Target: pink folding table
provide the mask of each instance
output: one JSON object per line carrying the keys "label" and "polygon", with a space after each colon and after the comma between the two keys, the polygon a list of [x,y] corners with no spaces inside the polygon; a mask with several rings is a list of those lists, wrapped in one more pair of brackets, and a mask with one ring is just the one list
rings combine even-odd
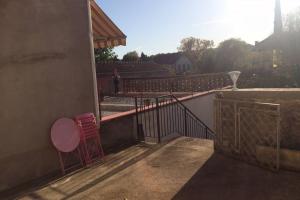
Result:
{"label": "pink folding table", "polygon": [[80,131],[76,123],[71,119],[65,118],[61,118],[54,123],[51,129],[51,140],[54,146],[57,150],[61,167],[62,173],[65,174],[67,170],[70,170],[74,168],[79,166],[83,166],[83,162],[81,158],[79,146],[80,142]]}

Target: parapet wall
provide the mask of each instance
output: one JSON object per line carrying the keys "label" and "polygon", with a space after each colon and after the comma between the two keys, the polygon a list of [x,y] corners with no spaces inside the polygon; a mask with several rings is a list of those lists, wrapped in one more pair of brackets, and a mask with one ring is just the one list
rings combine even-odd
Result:
{"label": "parapet wall", "polygon": [[280,168],[300,171],[300,89],[243,89],[238,91],[224,90],[217,91],[217,98],[215,104],[215,129],[217,134],[216,149],[227,153],[233,156],[238,157],[248,162],[252,159],[255,162],[265,165],[264,167],[276,169]]}
{"label": "parapet wall", "polygon": [[296,150],[300,150],[300,93],[300,89],[245,89],[234,92],[229,90],[224,91],[220,91],[223,95],[224,99],[232,99],[237,100],[258,102],[267,103],[271,103],[280,104],[281,129],[280,133],[281,137],[281,147]]}

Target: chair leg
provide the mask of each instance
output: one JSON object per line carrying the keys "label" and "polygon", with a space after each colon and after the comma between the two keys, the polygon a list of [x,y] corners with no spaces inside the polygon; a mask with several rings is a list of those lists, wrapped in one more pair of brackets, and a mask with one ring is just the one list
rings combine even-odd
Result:
{"label": "chair leg", "polygon": [[98,146],[100,149],[100,153],[102,159],[104,157],[104,153],[100,139],[100,138],[99,134],[97,137]]}
{"label": "chair leg", "polygon": [[64,163],[61,152],[58,151],[58,154],[61,167],[62,173],[64,176],[65,174],[65,170]]}
{"label": "chair leg", "polygon": [[88,143],[87,139],[88,141],[88,138],[85,138],[85,143],[86,157],[86,162],[87,164],[91,164],[92,163],[92,159],[90,155],[90,151]]}
{"label": "chair leg", "polygon": [[80,147],[79,147],[76,149],[79,157],[81,166],[84,166],[84,162],[82,157],[81,154]]}

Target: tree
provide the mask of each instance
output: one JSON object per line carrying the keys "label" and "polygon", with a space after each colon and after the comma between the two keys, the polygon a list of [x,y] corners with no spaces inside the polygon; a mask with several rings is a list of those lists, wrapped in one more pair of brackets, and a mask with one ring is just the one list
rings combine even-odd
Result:
{"label": "tree", "polygon": [[106,48],[100,49],[100,48],[98,49],[94,49],[95,58],[95,62],[98,63],[102,61],[117,60],[118,60],[117,56],[113,50],[113,48]]}
{"label": "tree", "polygon": [[215,72],[216,62],[216,49],[211,48],[206,50],[201,54],[201,56],[197,63],[197,68],[196,70],[201,73],[211,73]]}
{"label": "tree", "polygon": [[292,33],[300,33],[300,6],[299,8],[292,12],[287,15],[285,21],[285,25],[284,27],[285,31]]}
{"label": "tree", "polygon": [[178,46],[178,51],[187,52],[197,52],[205,50],[214,46],[214,42],[211,40],[205,40],[197,38],[191,37],[187,38],[185,38],[181,40],[181,44],[179,48]]}
{"label": "tree", "polygon": [[129,52],[123,56],[123,61],[138,61],[139,60],[139,56],[137,52],[135,51],[131,51],[133,52]]}
{"label": "tree", "polygon": [[252,46],[243,41],[239,39],[230,39],[224,41],[220,43],[217,50],[216,59],[217,70],[221,72],[222,71],[241,70],[246,69],[250,65],[252,64],[250,55],[251,55],[252,50]]}
{"label": "tree", "polygon": [[214,41],[210,40],[201,39],[192,37],[188,37],[181,40],[181,44],[178,48],[178,51],[185,53],[186,56],[194,63],[193,66],[193,71],[197,71],[203,73],[205,73],[212,70],[212,69],[208,70],[208,68],[213,68],[213,63],[214,58],[210,57],[212,56],[212,51],[210,51],[214,46]]}
{"label": "tree", "polygon": [[300,63],[299,53],[300,49],[300,6],[298,9],[288,14],[285,20],[285,27],[284,32],[281,36],[281,40],[282,60],[285,66],[291,66],[296,64],[299,65]]}
{"label": "tree", "polygon": [[150,60],[149,56],[148,56],[142,52],[141,55],[140,60],[143,61],[149,61]]}

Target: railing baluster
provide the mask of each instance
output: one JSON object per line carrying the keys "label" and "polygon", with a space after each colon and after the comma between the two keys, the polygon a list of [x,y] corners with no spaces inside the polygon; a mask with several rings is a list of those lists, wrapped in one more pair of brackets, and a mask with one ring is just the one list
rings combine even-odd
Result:
{"label": "railing baluster", "polygon": [[156,113],[157,127],[158,141],[159,144],[161,142],[161,138],[160,125],[160,116],[159,109],[160,111],[159,101],[157,97],[156,100]]}
{"label": "railing baluster", "polygon": [[[148,129],[150,137],[152,136],[152,133],[150,127],[150,112],[146,112],[148,116],[147,117]],[[144,106],[149,107],[148,105],[148,99],[146,99],[146,102],[147,104]]]}
{"label": "railing baluster", "polygon": [[169,126],[169,134],[173,133],[172,132],[171,130],[172,128],[171,113],[171,99],[169,99],[168,104],[168,118],[169,124],[168,122]]}
{"label": "railing baluster", "polygon": [[144,137],[157,138],[158,143],[160,143],[163,137],[167,136],[174,133],[178,133],[187,137],[193,137],[207,139],[213,139],[214,134],[205,123],[202,122],[198,117],[173,95],[168,95],[161,97],[157,97],[153,103],[152,98],[145,98],[141,97],[139,107],[138,97],[134,98],[136,109],[136,115],[137,133],[140,140]]}
{"label": "railing baluster", "polygon": [[172,121],[172,132],[175,133],[175,128],[176,120],[175,119],[176,115],[174,111],[175,111],[174,108],[173,99],[171,99],[171,111],[172,115],[171,113]]}
{"label": "railing baluster", "polygon": [[206,91],[223,87],[231,85],[231,82],[227,73],[222,73],[218,74],[204,74],[185,76],[162,77],[142,78],[126,78],[122,79],[122,84],[123,84],[122,88],[124,93],[133,92],[193,92]]}
{"label": "railing baluster", "polygon": [[[156,118],[155,114],[155,110],[153,110],[152,113],[152,122],[153,134],[155,138],[156,129],[155,122],[155,116]],[[151,105],[151,107],[154,108],[154,103],[152,100]]]}
{"label": "railing baluster", "polygon": [[184,135],[187,136],[187,110],[188,109],[184,108],[184,124],[185,122],[184,127],[184,131],[185,131]]}
{"label": "railing baluster", "polygon": [[[136,122],[137,134],[138,138],[140,134],[139,127],[138,112],[138,97],[135,97],[135,101],[136,113]],[[140,139],[139,137],[138,139]]]}

